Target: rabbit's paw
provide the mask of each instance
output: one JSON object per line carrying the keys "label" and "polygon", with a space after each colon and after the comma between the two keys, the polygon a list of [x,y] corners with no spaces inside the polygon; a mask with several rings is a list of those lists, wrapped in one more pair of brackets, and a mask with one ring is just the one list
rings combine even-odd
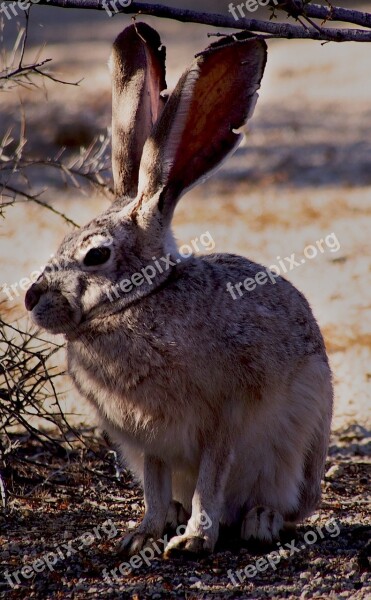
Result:
{"label": "rabbit's paw", "polygon": [[155,536],[148,532],[140,531],[135,531],[125,536],[118,544],[118,549],[119,553],[128,556],[132,556],[138,554],[142,550],[147,547],[151,547],[155,539]]}
{"label": "rabbit's paw", "polygon": [[173,529],[180,525],[186,525],[188,521],[190,515],[184,509],[182,504],[177,501],[172,500],[169,506],[166,519],[166,525]]}
{"label": "rabbit's paw", "polygon": [[274,509],[262,506],[257,506],[247,512],[243,520],[241,530],[241,538],[244,540],[254,539],[260,542],[268,544],[280,538],[280,532],[283,528],[284,523],[282,515]]}
{"label": "rabbit's paw", "polygon": [[164,555],[165,558],[181,557],[190,558],[210,553],[213,549],[210,544],[209,540],[203,537],[184,534],[185,535],[176,536],[171,539],[165,548]]}

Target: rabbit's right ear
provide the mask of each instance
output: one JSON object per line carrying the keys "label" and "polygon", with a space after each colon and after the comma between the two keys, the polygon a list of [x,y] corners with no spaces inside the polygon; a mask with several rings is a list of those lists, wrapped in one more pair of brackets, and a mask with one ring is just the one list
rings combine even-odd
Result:
{"label": "rabbit's right ear", "polygon": [[157,32],[145,23],[135,23],[122,31],[114,42],[109,64],[112,78],[112,163],[115,197],[119,199],[125,197],[134,198],[137,192],[139,167],[144,144],[160,114],[164,105],[165,101],[160,94],[166,88],[165,71],[165,61],[166,51]]}
{"label": "rabbit's right ear", "polygon": [[265,41],[244,31],[225,38],[211,45],[199,55],[189,69],[184,73],[174,91],[169,98],[163,111],[144,147],[139,176],[138,201],[138,211],[156,205],[162,214],[164,224],[170,221],[176,202],[185,191],[213,172],[230,153],[235,150],[243,137],[240,129],[252,114],[266,63],[267,49]]}

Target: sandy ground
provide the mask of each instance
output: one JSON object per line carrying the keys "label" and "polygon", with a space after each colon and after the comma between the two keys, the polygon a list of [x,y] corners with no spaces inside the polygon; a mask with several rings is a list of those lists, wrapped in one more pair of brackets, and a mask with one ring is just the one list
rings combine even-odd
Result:
{"label": "sandy ground", "polygon": [[[213,555],[193,561],[176,560],[164,561],[161,556],[164,542],[156,541],[152,548],[128,566],[127,559],[119,554],[117,546],[122,533],[137,525],[143,511],[142,493],[125,471],[117,480],[112,454],[77,451],[69,454],[69,461],[34,444],[13,455],[4,474],[12,486],[11,511],[6,517],[0,515],[0,563],[4,574],[0,581],[0,597],[5,599],[98,600],[105,598],[139,600],[161,600],[165,598],[184,600],[280,599],[309,598],[365,600],[371,596],[370,563],[370,527],[366,493],[369,487],[367,455],[371,451],[366,432],[358,427],[350,427],[333,438],[330,448],[321,509],[294,532],[289,533],[270,547],[262,547],[252,544],[242,547],[234,532],[223,532]],[[26,566],[28,579],[19,570]]]}
{"label": "sandy ground", "polygon": [[[334,45],[295,41],[270,42],[268,63],[257,108],[246,142],[213,179],[191,191],[180,203],[173,223],[179,241],[186,243],[208,230],[215,243],[214,251],[239,253],[269,266],[295,253],[300,259],[322,240],[322,250],[285,275],[308,297],[324,334],[334,375],[335,391],[334,432],[334,447],[339,448],[339,436],[350,430],[364,450],[371,419],[371,302],[370,287],[371,265],[371,153],[371,85],[369,73],[368,47],[354,44]],[[129,20],[124,17],[109,19],[104,15],[87,15],[47,9],[35,12],[30,43],[30,57],[47,40],[41,57],[53,57],[55,73],[70,81],[84,79],[78,88],[48,83],[47,90],[16,90],[1,96],[0,138],[10,125],[17,137],[21,102],[27,118],[30,155],[53,155],[61,138],[68,144],[67,152],[75,151],[74,145],[104,133],[110,122],[110,87],[106,64],[112,39]],[[44,264],[69,228],[61,219],[37,206],[20,204],[7,209],[0,231],[1,282],[13,284]],[[145,19],[159,30],[168,50],[168,83],[171,88],[193,55],[207,44],[207,27]],[[107,200],[90,192],[82,196],[77,190],[65,190],[58,176],[45,179],[36,173],[38,189],[47,187],[43,197],[82,225],[107,205]],[[0,306],[8,318],[23,318],[23,293]],[[69,381],[60,382],[67,404],[79,413],[84,411],[69,390]],[[334,591],[334,597],[366,598],[362,581],[358,590],[342,597],[347,588]],[[356,489],[351,484],[338,499],[340,515],[342,502]],[[296,597],[299,592],[288,588],[271,597]],[[357,512],[348,527],[365,522],[365,513]],[[346,469],[354,461],[357,474],[357,450],[352,447]],[[206,593],[189,588],[188,598],[209,597]],[[331,597],[319,588],[302,597]],[[248,587],[235,597],[259,597]],[[74,597],[104,597],[101,588],[99,594],[81,592]],[[211,595],[221,594],[227,583],[223,578],[220,589]],[[11,26],[5,32],[5,41],[9,45]],[[69,598],[66,590],[52,597]],[[322,520],[335,512],[325,508]],[[126,597],[140,598],[130,591]],[[306,554],[308,563],[314,558]]]}

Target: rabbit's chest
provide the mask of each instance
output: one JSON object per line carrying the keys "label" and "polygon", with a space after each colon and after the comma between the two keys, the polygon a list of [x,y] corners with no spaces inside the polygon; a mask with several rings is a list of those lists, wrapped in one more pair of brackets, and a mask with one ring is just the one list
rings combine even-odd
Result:
{"label": "rabbit's chest", "polygon": [[81,357],[73,355],[69,357],[70,374],[78,391],[96,408],[105,429],[126,445],[158,456],[176,465],[183,465],[195,462],[198,452],[198,427],[195,413],[185,400],[180,380],[174,386],[174,376],[169,372],[167,381],[164,375],[160,385],[157,377],[151,376],[150,367],[138,369],[133,373],[123,367],[121,373],[114,376],[105,369],[104,374],[100,364],[94,369],[82,364]]}
{"label": "rabbit's chest", "polygon": [[[189,408],[190,380],[180,363],[176,369],[165,356],[150,344],[142,341],[139,348],[118,348],[105,343],[105,349],[90,348],[79,343],[68,347],[68,368],[77,390],[97,409],[100,416],[105,422],[118,429],[135,442],[141,445],[163,446],[164,452],[170,446],[174,448],[187,446],[189,436],[193,436],[195,431],[194,412]],[[158,453],[162,454],[162,447],[157,447]],[[190,423],[184,427],[185,421]]]}

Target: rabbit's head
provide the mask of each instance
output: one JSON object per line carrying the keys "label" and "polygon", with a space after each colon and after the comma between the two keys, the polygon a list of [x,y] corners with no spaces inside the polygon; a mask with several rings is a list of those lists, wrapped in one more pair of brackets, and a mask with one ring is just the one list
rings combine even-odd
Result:
{"label": "rabbit's head", "polygon": [[26,294],[26,307],[37,324],[54,333],[73,335],[80,323],[100,314],[117,312],[163,284],[180,261],[170,227],[177,200],[195,184],[210,175],[239,144],[243,136],[239,130],[252,113],[266,62],[266,43],[243,32],[223,38],[199,54],[180,79],[175,89],[166,101],[163,95],[165,88],[165,50],[156,31],[143,23],[137,23],[125,29],[115,41],[110,61],[113,85],[112,104],[112,164],[116,200],[107,211],[76,232],[67,235],[55,256]]}

